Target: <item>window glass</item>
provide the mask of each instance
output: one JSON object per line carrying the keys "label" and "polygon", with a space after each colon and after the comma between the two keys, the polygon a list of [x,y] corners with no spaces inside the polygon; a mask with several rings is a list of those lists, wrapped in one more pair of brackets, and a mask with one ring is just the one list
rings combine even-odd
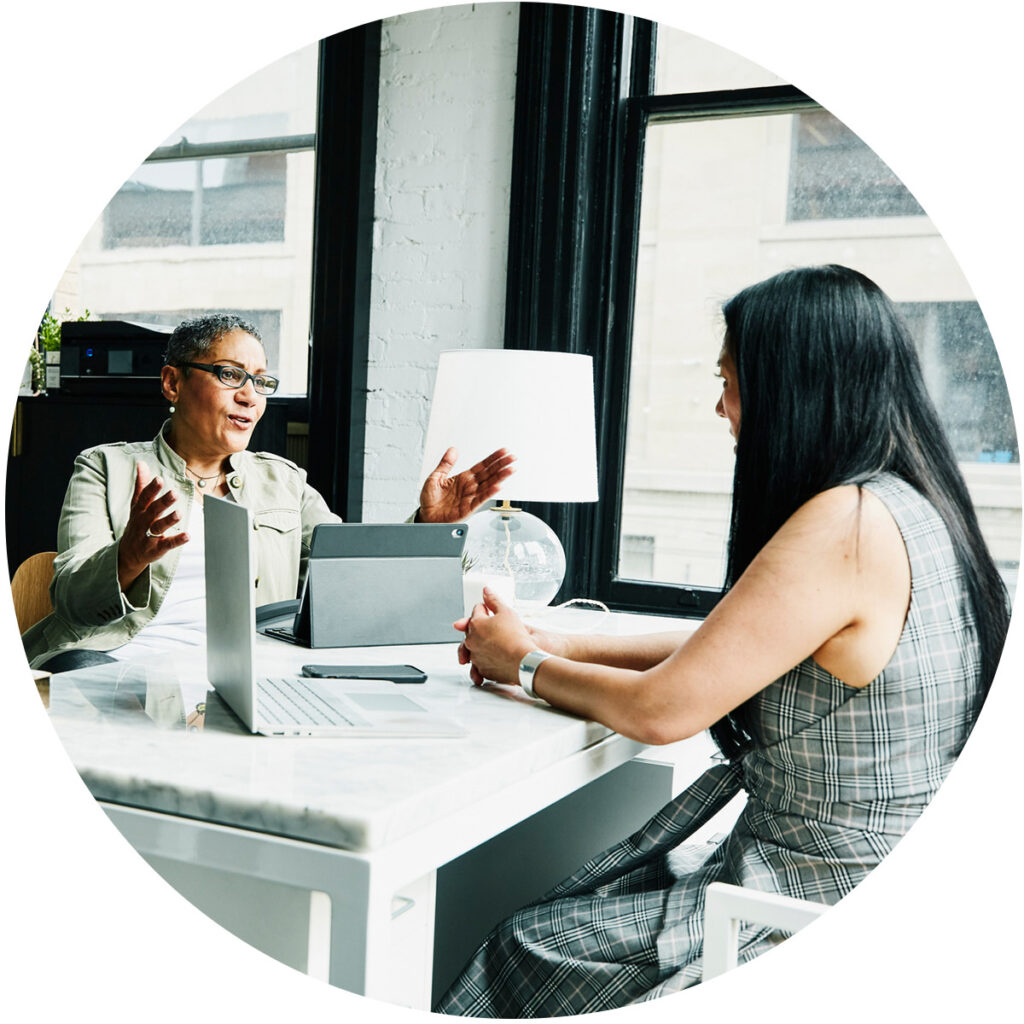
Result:
{"label": "window glass", "polygon": [[962,462],[1006,464],[1019,461],[1018,446],[1007,387],[992,340],[977,302],[948,301],[899,303],[900,311],[906,319],[917,344],[929,393],[935,402],[957,456]]}
{"label": "window glass", "polygon": [[789,171],[789,220],[804,220],[840,218],[867,218],[923,215],[923,210],[909,191],[886,164],[857,136],[826,110],[796,114],[793,130],[793,154]]}
{"label": "window glass", "polygon": [[[828,159],[814,170],[815,217],[831,217],[829,225],[792,218],[794,180],[801,180],[799,136],[808,130],[808,115],[779,114],[652,125],[646,133],[618,573],[620,577],[719,588],[723,582],[734,447],[726,423],[713,412],[721,387],[714,375],[722,338],[721,303],[741,288],[792,266],[837,262],[867,273],[902,307],[921,354],[927,381],[967,479],[987,541],[1008,583],[1015,582],[1020,538],[1019,455],[1007,391],[994,346],[977,303],[941,236],[882,163],[830,115],[811,119],[833,140]],[[896,208],[914,218],[894,218]]]}
{"label": "window glass", "polygon": [[253,244],[284,241],[288,155],[281,152],[248,156],[145,164],[122,187],[104,211],[102,248]]}
{"label": "window glass", "polygon": [[704,39],[670,27],[659,25],[657,31],[656,83],[655,92],[659,94],[687,93],[779,85],[785,83],[772,73],[733,52],[718,46]]}
{"label": "window glass", "polygon": [[[314,155],[311,144],[316,120],[317,45],[312,45],[261,70],[212,102],[167,138],[155,156],[142,165],[116,193],[83,242],[53,296],[53,309],[91,310],[93,317],[169,325],[202,312],[235,312],[253,321],[263,334],[270,368],[283,379],[279,394],[304,394],[307,382],[312,251]],[[225,151],[188,160],[164,159],[167,148],[182,143],[220,147]]]}

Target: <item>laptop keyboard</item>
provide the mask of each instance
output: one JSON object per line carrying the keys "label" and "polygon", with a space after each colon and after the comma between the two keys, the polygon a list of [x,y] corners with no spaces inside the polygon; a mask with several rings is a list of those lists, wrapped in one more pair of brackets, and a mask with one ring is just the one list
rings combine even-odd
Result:
{"label": "laptop keyboard", "polygon": [[259,706],[261,717],[271,724],[349,726],[364,725],[364,721],[345,715],[338,706],[329,702],[312,688],[291,677],[267,677],[260,680]]}

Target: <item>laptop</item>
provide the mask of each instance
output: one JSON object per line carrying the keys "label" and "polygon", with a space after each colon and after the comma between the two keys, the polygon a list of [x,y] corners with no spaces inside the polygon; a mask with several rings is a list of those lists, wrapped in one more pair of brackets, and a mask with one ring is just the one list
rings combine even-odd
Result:
{"label": "laptop", "polygon": [[315,526],[311,539],[308,567],[297,611],[294,603],[261,607],[257,613],[257,629],[263,634],[308,648],[452,643],[454,621],[463,616],[462,557],[467,535],[467,524],[388,524],[332,523]]}
{"label": "laptop", "polygon": [[278,736],[456,737],[466,735],[460,723],[440,716],[389,681],[321,680],[288,674],[258,675],[256,670],[254,561],[250,510],[230,500],[208,496],[204,500],[207,649],[207,671],[209,682],[251,733]]}

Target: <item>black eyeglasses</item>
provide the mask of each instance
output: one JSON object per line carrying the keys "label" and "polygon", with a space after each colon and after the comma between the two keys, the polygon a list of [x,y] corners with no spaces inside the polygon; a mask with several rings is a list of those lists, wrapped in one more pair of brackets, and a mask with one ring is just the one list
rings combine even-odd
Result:
{"label": "black eyeglasses", "polygon": [[239,389],[245,385],[246,381],[251,380],[257,393],[264,395],[272,395],[279,386],[279,378],[266,374],[252,374],[237,366],[218,364],[207,364],[192,362],[184,362],[178,365],[202,370],[216,375],[223,384],[232,389]]}

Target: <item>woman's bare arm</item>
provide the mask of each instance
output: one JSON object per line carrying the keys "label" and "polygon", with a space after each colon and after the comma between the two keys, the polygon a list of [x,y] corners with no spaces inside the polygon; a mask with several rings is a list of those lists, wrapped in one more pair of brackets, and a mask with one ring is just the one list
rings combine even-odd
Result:
{"label": "woman's bare arm", "polygon": [[536,647],[577,662],[642,671],[662,662],[688,640],[694,630],[677,630],[627,636],[616,636],[564,634],[528,627],[530,633],[534,638]]}
{"label": "woman's bare arm", "polygon": [[[902,538],[883,504],[865,492],[863,500],[854,486],[828,490],[805,504],[777,533],[695,633],[654,666],[630,667],[629,658],[641,660],[636,647],[612,665],[595,665],[556,656],[544,662],[535,674],[534,691],[552,704],[606,724],[617,731],[647,743],[666,743],[699,733],[810,655],[832,662],[824,667],[848,672],[850,685],[863,685],[885,666],[900,635],[911,583]],[[465,643],[473,662],[474,681],[516,682],[519,659],[537,645],[513,613],[499,604],[496,615],[475,611]],[[586,654],[592,638],[587,638],[574,653]],[[654,637],[646,653],[654,654],[660,641]],[[606,637],[610,647],[595,653],[609,654],[616,640]]]}

